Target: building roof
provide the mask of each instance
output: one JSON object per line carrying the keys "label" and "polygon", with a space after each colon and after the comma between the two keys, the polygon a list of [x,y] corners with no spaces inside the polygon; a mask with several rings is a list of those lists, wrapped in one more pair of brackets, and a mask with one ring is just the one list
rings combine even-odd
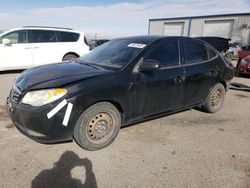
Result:
{"label": "building roof", "polygon": [[250,16],[250,13],[234,13],[232,14],[224,14],[214,15],[210,15],[194,16],[180,17],[164,18],[159,18],[149,19],[149,21],[154,21],[169,20],[173,20],[188,19],[195,19],[206,18],[221,17],[225,17],[240,16]]}

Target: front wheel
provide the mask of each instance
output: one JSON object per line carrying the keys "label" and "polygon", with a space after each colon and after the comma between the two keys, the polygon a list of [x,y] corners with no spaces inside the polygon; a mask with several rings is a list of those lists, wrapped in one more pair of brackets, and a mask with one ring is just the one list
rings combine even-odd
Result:
{"label": "front wheel", "polygon": [[225,88],[221,83],[217,83],[210,91],[207,98],[201,108],[203,111],[211,113],[214,113],[221,109],[222,106],[225,98],[225,92],[226,94]]}
{"label": "front wheel", "polygon": [[121,124],[121,117],[120,113],[115,106],[110,103],[106,102],[101,102],[96,104],[95,104],[90,107],[81,114],[76,123],[73,134],[74,139],[78,145],[84,149],[92,151],[101,149],[111,144],[118,134]]}

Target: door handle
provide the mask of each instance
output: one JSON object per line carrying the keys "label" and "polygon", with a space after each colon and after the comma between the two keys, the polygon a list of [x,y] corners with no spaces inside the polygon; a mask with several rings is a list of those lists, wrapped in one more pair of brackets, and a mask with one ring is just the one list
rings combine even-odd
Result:
{"label": "door handle", "polygon": [[26,47],[23,49],[36,49],[40,47],[38,47]]}

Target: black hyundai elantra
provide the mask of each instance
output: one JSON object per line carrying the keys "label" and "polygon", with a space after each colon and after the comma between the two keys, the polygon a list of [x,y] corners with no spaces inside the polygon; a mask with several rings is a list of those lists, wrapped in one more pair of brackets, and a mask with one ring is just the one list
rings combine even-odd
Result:
{"label": "black hyundai elantra", "polygon": [[144,36],[113,39],[72,63],[66,63],[47,65],[26,70],[16,79],[7,101],[8,112],[17,129],[30,138],[41,143],[56,143],[74,139],[78,145],[87,150],[97,150],[107,146],[117,137],[120,127],[187,109],[197,107],[207,112],[213,113],[218,111],[222,106],[229,83],[233,76],[233,70],[221,54],[208,44],[200,40],[186,37]]}

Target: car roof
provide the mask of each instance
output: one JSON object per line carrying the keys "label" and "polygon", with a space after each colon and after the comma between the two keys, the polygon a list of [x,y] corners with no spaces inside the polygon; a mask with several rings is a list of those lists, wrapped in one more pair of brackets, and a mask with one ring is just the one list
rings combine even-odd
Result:
{"label": "car roof", "polygon": [[40,26],[25,26],[18,28],[14,28],[6,31],[0,34],[0,36],[4,35],[5,34],[13,31],[24,30],[24,29],[27,30],[48,30],[59,31],[72,32],[79,33],[83,33],[82,31],[78,31],[73,29],[68,28],[56,27]]}
{"label": "car roof", "polygon": [[172,38],[176,39],[183,38],[189,38],[191,37],[179,36],[174,36],[158,35],[143,35],[139,36],[135,36],[125,37],[113,39],[115,40],[118,39],[116,40],[122,39],[127,40],[131,40],[131,42],[135,42],[140,43],[148,44],[152,42],[166,38]]}

